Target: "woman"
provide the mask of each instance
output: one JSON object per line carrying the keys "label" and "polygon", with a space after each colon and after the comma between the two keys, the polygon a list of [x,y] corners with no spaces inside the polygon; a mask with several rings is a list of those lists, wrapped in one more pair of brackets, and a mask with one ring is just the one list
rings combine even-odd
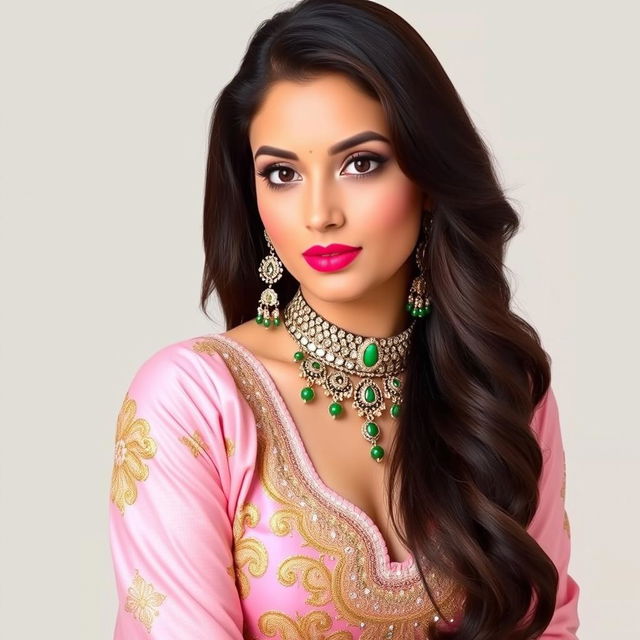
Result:
{"label": "woman", "polygon": [[534,329],[509,309],[510,292],[502,269],[506,242],[517,232],[519,219],[500,188],[487,151],[452,84],[425,41],[398,15],[374,2],[304,0],[260,25],[236,75],[221,93],[212,116],[204,209],[205,266],[201,305],[218,292],[228,331],[190,338],[161,348],[140,367],[127,391],[118,420],[110,506],[111,542],[119,599],[115,639],[364,638],[576,638],[578,586],[568,573],[571,537],[564,505],[565,468],[558,409],[550,384],[550,361]]}

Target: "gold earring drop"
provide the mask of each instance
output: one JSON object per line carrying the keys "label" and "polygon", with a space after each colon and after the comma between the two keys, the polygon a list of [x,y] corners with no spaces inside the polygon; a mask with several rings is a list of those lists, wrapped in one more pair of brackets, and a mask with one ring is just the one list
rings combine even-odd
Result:
{"label": "gold earring drop", "polygon": [[430,314],[432,309],[430,299],[427,295],[426,290],[427,286],[424,276],[423,268],[426,251],[426,247],[427,235],[430,229],[431,223],[431,218],[427,224],[425,216],[425,222],[424,226],[425,236],[424,240],[418,244],[415,255],[415,259],[418,266],[419,273],[413,280],[410,289],[406,309],[412,317],[421,318]]}
{"label": "gold earring drop", "polygon": [[[278,295],[272,287],[268,286],[261,294],[257,311],[256,322],[268,329],[272,324],[276,327],[280,325],[280,316]],[[261,279],[270,285],[278,281],[281,277],[283,273],[283,265],[277,256],[265,228],[264,235],[270,251],[269,255],[265,256],[262,260],[258,270]]]}

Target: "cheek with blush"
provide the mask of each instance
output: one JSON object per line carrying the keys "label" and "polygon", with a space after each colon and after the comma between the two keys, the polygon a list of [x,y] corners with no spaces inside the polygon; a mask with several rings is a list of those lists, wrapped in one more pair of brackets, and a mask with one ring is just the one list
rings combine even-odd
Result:
{"label": "cheek with blush", "polygon": [[399,187],[395,189],[390,189],[378,194],[375,204],[375,210],[371,212],[369,217],[372,227],[381,232],[387,231],[400,232],[404,228],[412,232],[420,215],[419,201],[416,200],[415,192],[411,189]]}

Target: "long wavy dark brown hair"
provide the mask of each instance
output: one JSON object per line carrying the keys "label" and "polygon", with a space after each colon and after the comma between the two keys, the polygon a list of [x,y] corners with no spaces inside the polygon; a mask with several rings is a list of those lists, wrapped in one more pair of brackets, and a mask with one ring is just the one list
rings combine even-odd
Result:
{"label": "long wavy dark brown hair", "polygon": [[[406,21],[380,4],[363,0],[304,0],[258,25],[236,74],[217,97],[211,121],[204,204],[205,263],[200,304],[204,314],[211,293],[218,293],[228,329],[254,318],[262,286],[257,265],[268,252],[256,200],[253,162],[248,134],[250,123],[271,85],[280,80],[306,81],[327,72],[342,72],[381,104],[389,123],[394,151],[402,171],[432,197],[432,221],[423,268],[434,308],[414,332],[404,388],[405,394],[389,468],[388,507],[397,533],[416,558],[423,558],[455,580],[465,592],[464,615],[458,630],[429,628],[430,637],[463,640],[527,639],[536,637],[549,625],[555,606],[558,577],[556,566],[526,530],[536,510],[543,456],[530,426],[534,410],[550,386],[550,361],[534,328],[510,309],[511,291],[505,275],[504,250],[521,223],[498,181],[489,151],[472,122],[458,94],[430,47]],[[291,299],[299,284],[286,269],[277,286],[282,305]],[[443,617],[419,562],[420,576],[430,598]],[[397,489],[399,526],[391,486]]]}

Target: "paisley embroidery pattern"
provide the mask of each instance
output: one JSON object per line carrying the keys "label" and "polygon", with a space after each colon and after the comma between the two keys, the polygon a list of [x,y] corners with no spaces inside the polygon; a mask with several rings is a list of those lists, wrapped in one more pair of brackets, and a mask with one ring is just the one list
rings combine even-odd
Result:
{"label": "paisley embroidery pattern", "polygon": [[250,574],[255,577],[262,576],[266,571],[268,563],[268,553],[264,543],[254,538],[245,537],[246,526],[254,528],[259,523],[260,515],[256,505],[248,503],[241,508],[236,515],[233,525],[234,549],[234,560],[236,581],[240,597],[244,599],[250,594],[250,580],[244,572],[245,565]]}
{"label": "paisley embroidery pattern", "polygon": [[268,611],[261,615],[259,622],[260,631],[270,637],[276,637],[283,640],[353,640],[353,635],[349,632],[343,631],[326,635],[325,632],[329,631],[332,625],[331,617],[324,611],[312,611],[302,617],[298,615],[296,620],[279,611]]}
{"label": "paisley embroidery pattern", "polygon": [[196,429],[191,436],[181,436],[180,441],[184,444],[191,450],[192,454],[196,457],[201,454],[208,449],[208,445],[204,441],[200,433]]}
{"label": "paisley embroidery pattern", "polygon": [[111,481],[110,499],[118,508],[124,517],[125,505],[133,505],[137,498],[137,482],[146,480],[149,474],[149,467],[141,460],[153,458],[157,449],[156,441],[150,436],[150,425],[147,421],[136,416],[137,406],[135,400],[129,397],[127,392],[123,401],[117,420],[114,459]]}
{"label": "paisley embroidery pattern", "polygon": [[155,618],[159,613],[157,609],[166,599],[166,595],[154,590],[153,584],[144,580],[140,575],[137,569],[132,584],[128,589],[128,594],[125,604],[125,611],[129,612],[144,625],[148,632],[150,631]]}
{"label": "paisley embroidery pattern", "polygon": [[[280,566],[278,577],[290,583],[294,569],[301,572],[302,583],[311,596],[309,602],[332,602],[341,617],[362,629],[361,640],[377,640],[384,637],[413,638],[417,627],[438,618],[437,612],[423,586],[415,564],[393,571],[381,537],[349,502],[327,492],[314,476],[289,429],[289,418],[275,384],[262,369],[262,365],[244,346],[215,333],[195,342],[192,347],[197,352],[222,355],[239,389],[247,400],[256,418],[258,442],[257,472],[266,491],[275,502],[284,506],[270,518],[271,529],[278,535],[285,535],[295,528],[309,546],[320,553],[319,558],[289,559]],[[329,630],[331,625],[323,628],[324,612],[318,611],[296,621],[277,611],[269,611],[261,617],[260,628],[265,633],[289,639],[324,637],[318,632]],[[423,566],[443,614],[449,619],[460,611],[463,596],[448,579]],[[333,569],[326,566],[325,562],[334,561]]]}
{"label": "paisley embroidery pattern", "polygon": [[324,563],[322,557],[320,560],[302,555],[288,557],[278,568],[278,579],[284,586],[292,586],[300,579],[306,591],[310,594],[306,601],[309,605],[318,606],[326,605],[331,599],[331,575],[329,569]]}

